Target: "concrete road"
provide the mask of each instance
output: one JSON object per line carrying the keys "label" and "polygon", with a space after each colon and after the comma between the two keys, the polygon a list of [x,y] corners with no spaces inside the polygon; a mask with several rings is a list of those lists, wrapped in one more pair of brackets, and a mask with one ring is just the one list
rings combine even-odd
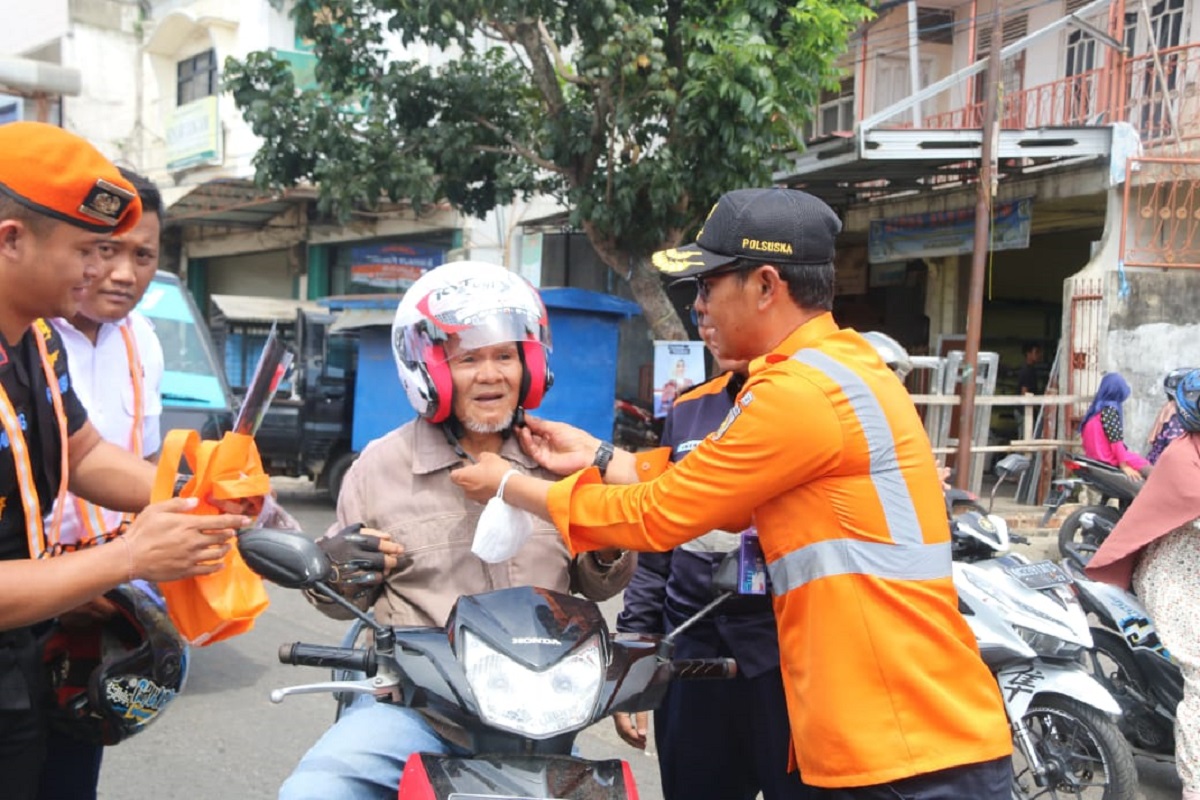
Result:
{"label": "concrete road", "polygon": [[[299,593],[271,586],[271,606],[249,634],[194,651],[188,686],[163,717],[144,733],[106,752],[99,793],[100,800],[262,800],[271,799],[298,759],[332,721],[333,703],[327,696],[295,696],[276,706],[268,701],[271,688],[325,679],[324,671],[278,664],[277,647],[285,642],[337,643],[348,624],[328,619],[311,609]],[[579,740],[585,758],[626,758],[631,762],[642,800],[662,800],[654,754],[632,750],[616,737],[610,721],[604,720],[583,733]],[[281,482],[280,498],[313,536],[323,532],[333,519],[332,507],[301,483]],[[1167,800],[1179,797],[1180,787],[1172,766],[1139,760],[1144,800]],[[603,606],[611,621],[619,609],[619,599]]]}

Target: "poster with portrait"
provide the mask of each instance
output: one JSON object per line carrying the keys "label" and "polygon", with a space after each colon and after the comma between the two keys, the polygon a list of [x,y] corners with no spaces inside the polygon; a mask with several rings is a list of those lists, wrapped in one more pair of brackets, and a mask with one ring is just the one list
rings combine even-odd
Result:
{"label": "poster with portrait", "polygon": [[704,381],[705,377],[704,344],[700,341],[655,341],[654,362],[654,417],[659,418],[665,417],[679,394],[687,389]]}

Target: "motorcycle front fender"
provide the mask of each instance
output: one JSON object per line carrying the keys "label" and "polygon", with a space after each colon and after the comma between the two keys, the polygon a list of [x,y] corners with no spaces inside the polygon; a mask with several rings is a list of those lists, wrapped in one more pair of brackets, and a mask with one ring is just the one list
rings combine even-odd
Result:
{"label": "motorcycle front fender", "polygon": [[1058,665],[1037,660],[1014,665],[1000,670],[996,675],[1004,703],[1010,720],[1020,720],[1038,695],[1054,694],[1070,697],[1105,713],[1120,716],[1120,707],[1107,690],[1079,666]]}
{"label": "motorcycle front fender", "polygon": [[399,790],[399,800],[446,800],[452,796],[470,798],[553,798],[557,800],[628,800],[637,796],[628,763],[620,760],[592,761],[571,756],[476,755],[463,757],[423,753],[411,757],[405,767]]}

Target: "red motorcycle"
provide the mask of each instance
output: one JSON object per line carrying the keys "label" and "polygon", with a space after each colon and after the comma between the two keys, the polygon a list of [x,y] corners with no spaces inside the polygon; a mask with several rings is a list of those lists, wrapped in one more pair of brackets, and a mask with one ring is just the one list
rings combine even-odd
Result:
{"label": "red motorcycle", "polygon": [[655,447],[659,445],[662,429],[662,420],[656,420],[651,412],[631,401],[618,398],[614,404],[614,424],[612,438],[613,443],[620,448],[633,451],[649,447]]}

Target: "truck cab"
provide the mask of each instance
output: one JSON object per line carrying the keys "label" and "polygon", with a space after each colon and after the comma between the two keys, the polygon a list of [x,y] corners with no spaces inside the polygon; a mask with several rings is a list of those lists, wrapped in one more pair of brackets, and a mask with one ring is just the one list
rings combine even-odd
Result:
{"label": "truck cab", "polygon": [[295,356],[293,368],[281,384],[254,437],[265,469],[270,475],[311,478],[317,487],[327,489],[335,499],[346,470],[352,461],[351,437],[356,365],[355,336],[330,332],[337,316],[312,301],[216,294],[212,296],[213,312],[210,326],[235,397],[244,393],[251,378],[256,357],[272,328]]}
{"label": "truck cab", "polygon": [[137,308],[153,325],[164,354],[164,372],[161,387],[163,411],[161,425],[163,432],[174,429],[195,429],[205,438],[216,439],[233,426],[233,396],[215,352],[209,331],[190,294],[174,274],[158,271]]}

